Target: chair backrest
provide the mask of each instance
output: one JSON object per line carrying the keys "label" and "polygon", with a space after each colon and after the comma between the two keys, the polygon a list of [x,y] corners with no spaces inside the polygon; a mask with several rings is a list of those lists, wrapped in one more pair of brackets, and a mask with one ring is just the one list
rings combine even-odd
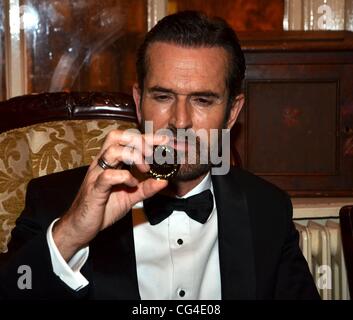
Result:
{"label": "chair backrest", "polygon": [[0,103],[0,253],[6,251],[11,231],[19,214],[23,211],[26,188],[27,184],[32,178],[89,164],[98,152],[107,133],[111,130],[119,128],[124,129],[136,126],[135,106],[131,96],[119,93],[69,93],[61,92],[59,93],[46,93],[17,97]]}
{"label": "chair backrest", "polygon": [[85,92],[57,92],[51,93],[32,94],[13,98],[6,101],[0,102],[0,133],[6,131],[44,122],[55,121],[83,119],[108,119],[132,121],[136,122],[136,117],[134,101],[130,95],[121,93]]}
{"label": "chair backrest", "polygon": [[351,299],[353,299],[353,205],[351,206],[345,206],[340,209],[340,222],[342,242],[347,273],[349,288]]}

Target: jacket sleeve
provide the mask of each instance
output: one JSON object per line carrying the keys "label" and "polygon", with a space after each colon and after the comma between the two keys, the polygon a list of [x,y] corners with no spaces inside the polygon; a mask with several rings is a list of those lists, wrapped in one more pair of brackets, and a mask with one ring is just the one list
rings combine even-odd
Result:
{"label": "jacket sleeve", "polygon": [[12,232],[11,237],[7,253],[0,254],[0,299],[78,299],[86,297],[89,289],[89,286],[79,291],[74,291],[63,282],[59,277],[54,274],[48,246],[46,238],[46,232],[50,222],[51,216],[48,212],[45,218],[46,213],[38,209],[41,199],[40,197],[43,193],[36,183],[30,182],[27,189],[25,208],[21,215],[16,222],[16,226]]}
{"label": "jacket sleeve", "polygon": [[318,292],[313,278],[310,272],[306,259],[305,259],[299,246],[299,234],[294,225],[292,218],[292,204],[288,196],[286,199],[286,226],[287,230],[286,237],[282,250],[277,277],[275,292],[275,299],[292,300],[316,300],[321,298]]}

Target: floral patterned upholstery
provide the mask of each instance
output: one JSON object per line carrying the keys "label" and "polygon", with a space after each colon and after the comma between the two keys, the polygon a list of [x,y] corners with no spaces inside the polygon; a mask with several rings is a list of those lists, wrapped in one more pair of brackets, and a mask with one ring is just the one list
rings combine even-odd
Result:
{"label": "floral patterned upholstery", "polygon": [[136,126],[133,122],[118,120],[70,120],[42,123],[0,133],[0,248],[0,252],[6,252],[11,231],[14,227],[15,221],[23,209],[27,183],[33,178],[89,164],[97,153],[107,133],[114,129],[125,129]]}

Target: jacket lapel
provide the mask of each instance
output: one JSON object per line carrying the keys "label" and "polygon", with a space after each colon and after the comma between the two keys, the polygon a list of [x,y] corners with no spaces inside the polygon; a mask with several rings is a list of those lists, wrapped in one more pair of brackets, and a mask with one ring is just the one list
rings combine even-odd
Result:
{"label": "jacket lapel", "polygon": [[246,195],[237,183],[236,176],[232,170],[228,175],[222,176],[212,176],[214,190],[217,209],[218,221],[219,255],[220,263],[222,294],[222,299],[256,299],[254,253],[251,227],[248,211]]}
{"label": "jacket lapel", "polygon": [[135,252],[134,244],[131,211],[125,217],[104,231],[98,234],[90,249],[91,261],[92,268],[91,269],[93,282],[91,286],[91,298],[96,299],[130,299],[135,300],[140,299],[137,276]]}

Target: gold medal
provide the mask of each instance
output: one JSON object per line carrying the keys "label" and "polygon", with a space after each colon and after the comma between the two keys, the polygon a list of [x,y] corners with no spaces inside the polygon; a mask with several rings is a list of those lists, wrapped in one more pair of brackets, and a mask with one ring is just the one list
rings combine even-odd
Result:
{"label": "gold medal", "polygon": [[177,152],[175,149],[165,145],[159,145],[154,147],[153,158],[153,162],[150,166],[149,174],[155,179],[159,180],[160,179],[168,180],[175,176],[179,169],[180,165],[177,160]]}

